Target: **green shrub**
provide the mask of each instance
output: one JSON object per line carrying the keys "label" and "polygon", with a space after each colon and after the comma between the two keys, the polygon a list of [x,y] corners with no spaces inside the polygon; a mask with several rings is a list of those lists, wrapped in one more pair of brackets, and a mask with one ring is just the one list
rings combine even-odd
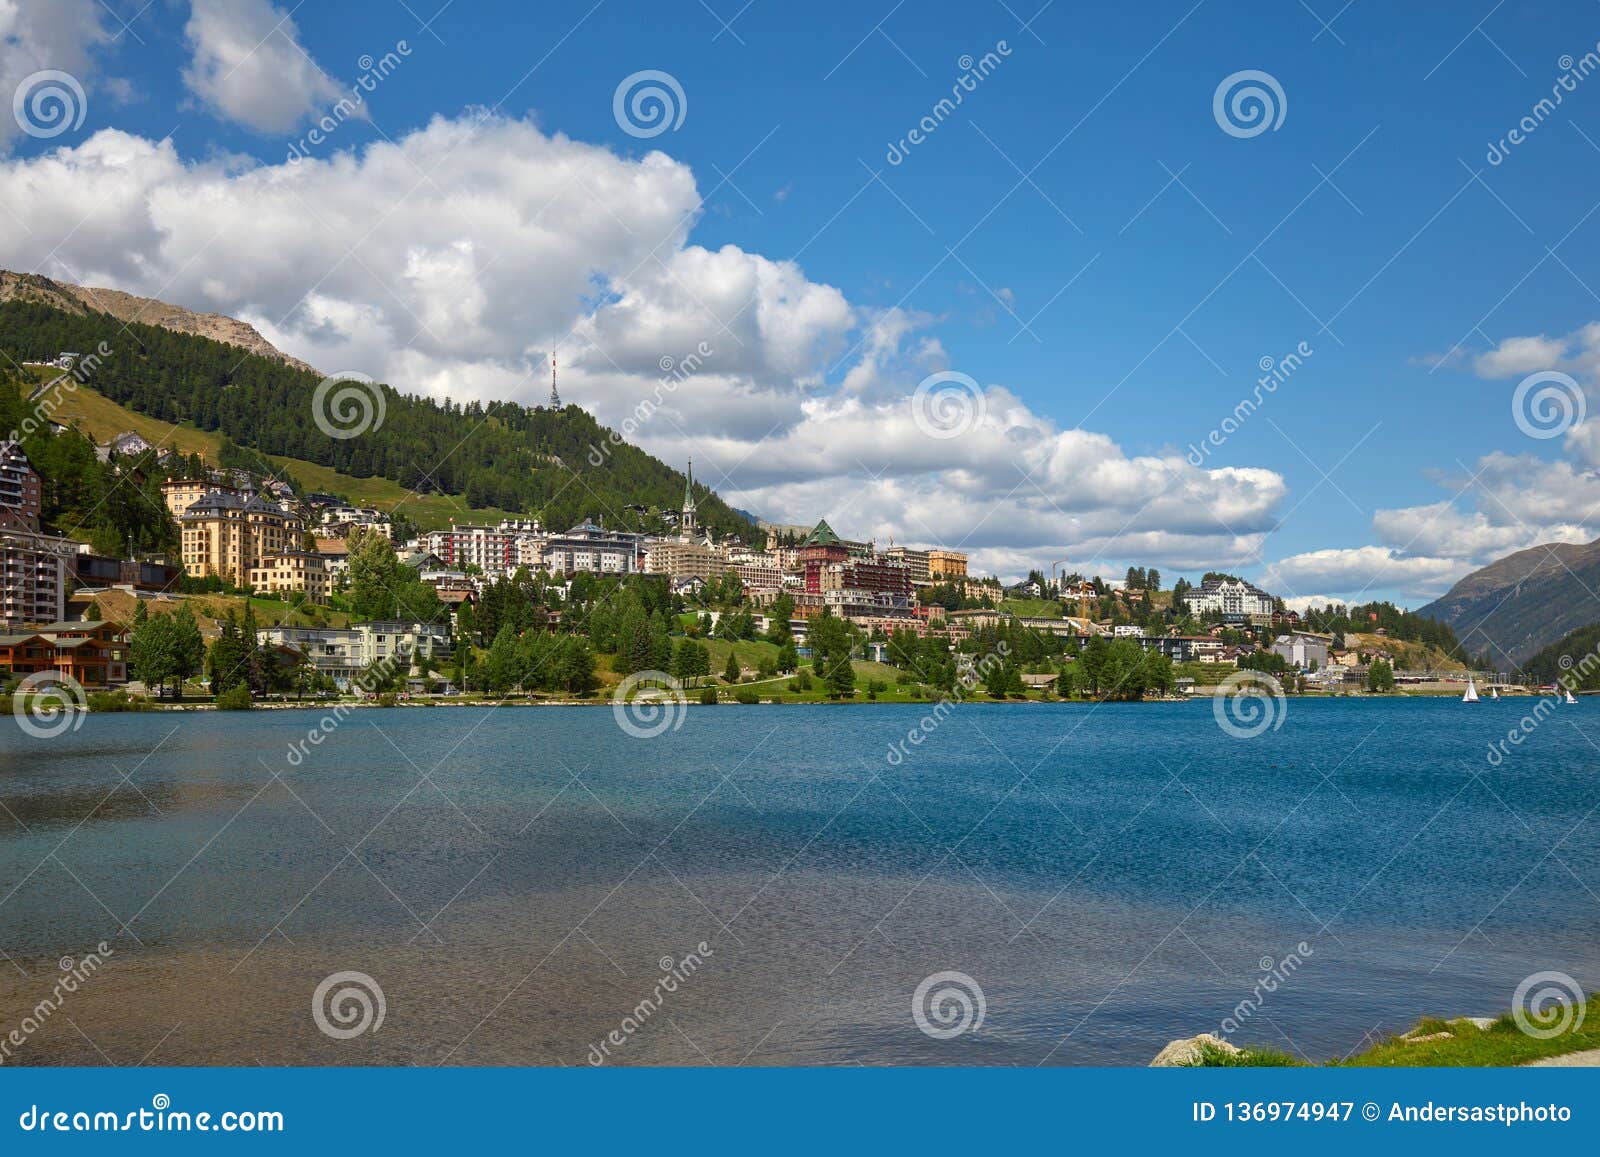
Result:
{"label": "green shrub", "polygon": [[253,698],[247,685],[241,684],[216,696],[216,705],[219,710],[233,711],[250,709],[253,705]]}
{"label": "green shrub", "polygon": [[88,696],[87,705],[92,712],[140,712],[152,710],[149,703],[143,696],[131,696],[124,690],[93,693]]}
{"label": "green shrub", "polygon": [[715,705],[718,701],[718,694],[717,690],[713,685],[702,689],[699,698],[700,705]]}
{"label": "green shrub", "polygon": [[760,699],[759,693],[753,688],[745,687],[739,689],[735,695],[736,699],[739,703],[748,705],[759,703]]}

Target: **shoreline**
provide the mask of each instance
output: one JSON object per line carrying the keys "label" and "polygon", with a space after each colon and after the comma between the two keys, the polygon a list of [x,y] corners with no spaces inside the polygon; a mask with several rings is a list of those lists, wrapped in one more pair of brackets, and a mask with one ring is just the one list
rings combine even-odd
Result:
{"label": "shoreline", "polygon": [[[1214,700],[1214,689],[1185,696],[1167,696],[1125,700],[1017,698],[994,699],[986,695],[965,697],[939,696],[922,699],[869,699],[862,695],[846,699],[810,699],[764,698],[756,703],[741,703],[729,698],[713,704],[700,703],[693,694],[705,688],[686,688],[682,707],[769,707],[856,706],[866,707],[935,705],[947,701],[1005,706],[1050,707],[1100,706],[1111,703],[1157,706]],[[476,707],[537,708],[542,707],[614,707],[619,704],[609,697],[532,699],[526,698],[483,699],[453,696],[449,697],[401,699],[391,703],[341,698],[316,701],[257,701],[245,710],[254,711]],[[1461,701],[1452,691],[1412,693],[1396,692],[1304,693],[1283,697],[1287,700],[1344,700],[1367,701],[1416,700]],[[212,700],[180,702],[149,700],[137,709],[96,710],[87,706],[76,708],[88,714],[202,713],[224,711]],[[1502,695],[1505,701],[1536,700],[1546,697],[1532,693]],[[746,685],[717,686],[718,695],[730,695]]]}

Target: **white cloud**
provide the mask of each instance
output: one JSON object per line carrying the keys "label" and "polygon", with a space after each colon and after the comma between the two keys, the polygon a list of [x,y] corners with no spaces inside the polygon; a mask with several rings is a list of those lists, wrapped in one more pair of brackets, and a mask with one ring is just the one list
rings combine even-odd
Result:
{"label": "white cloud", "polygon": [[1359,547],[1325,549],[1294,555],[1271,564],[1262,575],[1262,586],[1286,596],[1286,601],[1303,602],[1310,597],[1297,593],[1309,589],[1332,590],[1341,601],[1359,601],[1375,598],[1380,593],[1397,590],[1416,598],[1431,598],[1443,593],[1454,582],[1474,568],[1472,564],[1453,559],[1398,555],[1392,548],[1372,545]]}
{"label": "white cloud", "polygon": [[[1269,567],[1266,578],[1288,584],[1314,584],[1348,596],[1358,591],[1399,592],[1412,599],[1436,598],[1456,578],[1513,552],[1552,542],[1587,543],[1600,535],[1600,423],[1585,419],[1568,428],[1561,445],[1567,456],[1549,461],[1533,453],[1494,452],[1481,456],[1469,473],[1425,472],[1452,494],[1448,499],[1416,506],[1376,511],[1372,525],[1379,544],[1347,549],[1315,551],[1283,559]],[[1569,373],[1592,400],[1600,374],[1600,321],[1555,338],[1544,334],[1506,337],[1490,350],[1412,360],[1440,368],[1466,362],[1483,378],[1510,378],[1551,370]],[[1508,413],[1508,434],[1515,430]]]}
{"label": "white cloud", "polygon": [[[1103,433],[1060,429],[999,384],[984,384],[985,419],[960,439],[931,439],[913,419],[912,388],[931,370],[950,368],[947,354],[921,313],[854,307],[839,289],[810,279],[800,266],[727,245],[713,251],[690,241],[702,206],[692,171],[658,151],[633,159],[499,116],[436,120],[393,141],[282,165],[182,159],[173,146],[106,129],[74,148],[0,164],[0,196],[27,224],[0,262],[92,285],[108,285],[247,319],[282,349],[329,372],[355,370],[434,397],[544,399],[551,350],[561,357],[561,394],[617,426],[646,398],[662,407],[632,437],[670,462],[694,455],[697,473],[733,503],[781,521],[828,517],[846,535],[965,548],[1009,577],[1056,560],[1114,575],[1134,563],[1171,571],[1253,563],[1286,492],[1278,473],[1244,467],[1197,469],[1176,454],[1131,456]],[[693,355],[702,363],[686,380],[663,387],[663,358],[678,364]]]}
{"label": "white cloud", "polygon": [[286,133],[347,93],[314,61],[299,42],[299,29],[288,13],[266,0],[192,0],[191,13],[185,32],[193,57],[182,74],[186,84],[214,113],[263,133]]}
{"label": "white cloud", "polygon": [[98,0],[0,0],[0,98],[0,147],[23,132],[8,106],[19,85],[28,77],[41,70],[58,70],[70,74],[87,90],[91,89],[92,51],[109,40],[105,23],[108,13]]}
{"label": "white cloud", "polygon": [[1474,369],[1481,376],[1487,378],[1502,378],[1521,375],[1555,368],[1564,360],[1568,346],[1567,340],[1539,335],[1506,338],[1492,349],[1477,356],[1474,360]]}

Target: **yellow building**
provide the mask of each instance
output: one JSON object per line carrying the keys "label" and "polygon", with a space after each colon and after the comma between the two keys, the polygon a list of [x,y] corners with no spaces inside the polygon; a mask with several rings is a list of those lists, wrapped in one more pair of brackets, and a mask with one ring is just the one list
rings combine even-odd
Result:
{"label": "yellow building", "polygon": [[932,581],[939,582],[966,578],[968,571],[968,557],[964,552],[936,549],[927,552],[927,562],[928,576]]}
{"label": "yellow building", "polygon": [[212,493],[239,494],[234,488],[215,484],[204,480],[191,480],[175,479],[162,482],[161,487],[164,499],[169,510],[175,518],[179,518],[196,502]]}
{"label": "yellow building", "polygon": [[281,593],[304,594],[310,602],[326,605],[330,599],[332,584],[326,562],[320,554],[302,551],[287,551],[281,554],[263,557],[250,570],[249,585],[257,592],[269,594]]}
{"label": "yellow building", "polygon": [[215,575],[237,584],[249,583],[252,570],[268,558],[301,551],[305,530],[301,520],[278,505],[257,497],[245,497],[236,492],[213,490],[190,504],[179,518],[184,570],[192,577]]}

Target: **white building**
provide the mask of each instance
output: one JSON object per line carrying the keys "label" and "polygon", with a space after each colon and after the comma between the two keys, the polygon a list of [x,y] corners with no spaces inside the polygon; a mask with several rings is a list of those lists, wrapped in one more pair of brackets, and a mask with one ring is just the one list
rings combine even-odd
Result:
{"label": "white building", "polygon": [[1273,642],[1271,650],[1299,669],[1323,668],[1328,665],[1332,636],[1298,631],[1280,636]]}
{"label": "white building", "polygon": [[1257,616],[1266,616],[1269,620],[1275,606],[1274,597],[1258,587],[1239,579],[1212,579],[1184,593],[1183,599],[1191,614],[1201,616],[1210,613],[1218,613],[1226,620],[1245,621]]}
{"label": "white building", "polygon": [[450,656],[452,649],[451,629],[446,624],[399,621],[374,621],[341,628],[271,627],[258,631],[258,640],[262,645],[288,647],[303,653],[317,673],[327,675],[342,687],[354,681],[361,673],[380,661],[395,660],[398,675],[408,674],[416,657],[429,657],[439,666]]}

